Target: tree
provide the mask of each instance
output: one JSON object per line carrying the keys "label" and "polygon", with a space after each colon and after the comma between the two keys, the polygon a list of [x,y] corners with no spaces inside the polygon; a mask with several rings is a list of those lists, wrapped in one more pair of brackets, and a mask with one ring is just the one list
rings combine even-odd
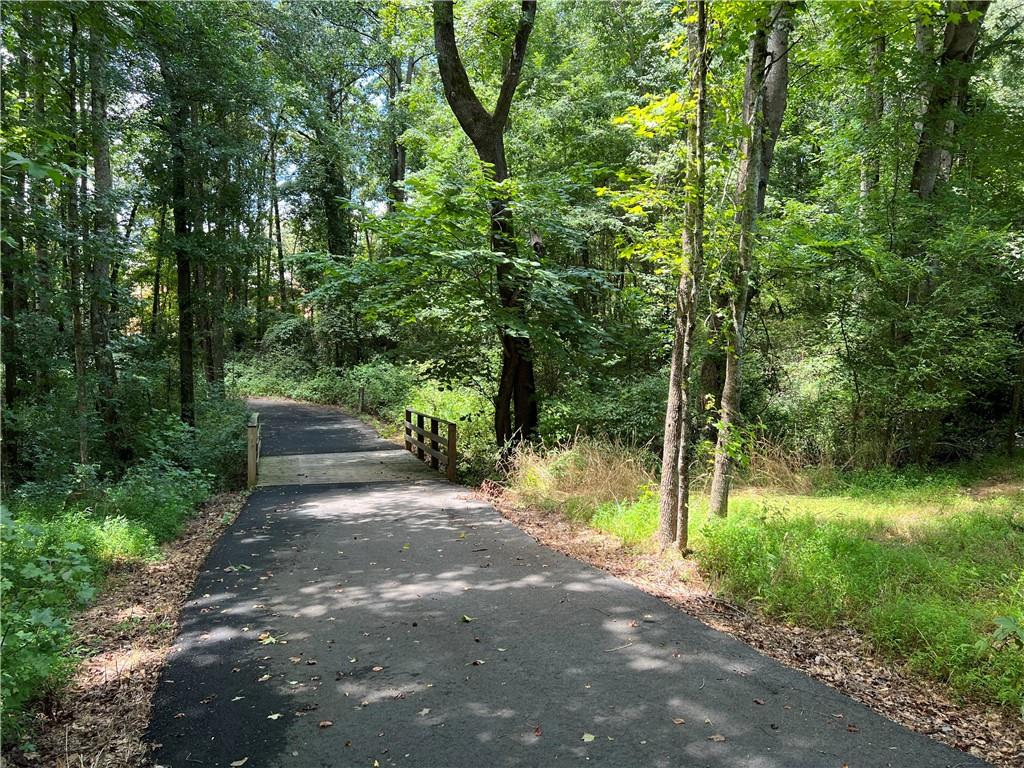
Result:
{"label": "tree", "polygon": [[495,272],[499,302],[509,316],[500,331],[502,360],[495,406],[495,435],[498,445],[504,447],[516,441],[534,438],[539,420],[533,355],[525,309],[528,282],[515,263],[518,254],[510,203],[501,183],[510,178],[505,154],[504,135],[514,95],[519,83],[530,35],[533,29],[537,6],[535,0],[523,0],[511,52],[493,112],[486,110],[474,91],[461,59],[455,38],[453,0],[435,0],[433,7],[435,43],[439,70],[446,100],[494,182],[494,193],[489,204],[491,249],[501,256]]}
{"label": "tree", "polygon": [[707,41],[707,3],[703,0],[694,0],[688,4],[687,50],[690,70],[689,97],[695,112],[688,122],[683,249],[686,259],[676,288],[670,373],[664,431],[658,537],[662,547],[674,545],[685,553],[688,543],[691,441],[689,409],[689,384],[693,344],[704,263],[705,191],[706,89],[708,58]]}
{"label": "tree", "polygon": [[784,111],[788,82],[788,71],[790,3],[782,2],[772,6],[760,6],[750,42],[743,98],[744,133],[740,147],[740,161],[735,190],[735,222],[737,233],[736,253],[728,275],[726,315],[723,327],[725,363],[709,508],[711,515],[725,516],[727,512],[733,445],[740,409],[740,370],[743,353],[744,330],[750,298],[750,280],[754,268],[755,226],[764,198],[762,175],[766,182]]}
{"label": "tree", "polygon": [[[947,3],[947,18],[941,48],[931,81],[927,85],[928,94],[911,181],[911,189],[924,201],[932,195],[938,182],[948,174],[952,160],[950,145],[967,99],[969,82],[983,20],[990,4],[989,0],[953,0]],[[924,53],[928,58],[935,55],[926,41]]]}

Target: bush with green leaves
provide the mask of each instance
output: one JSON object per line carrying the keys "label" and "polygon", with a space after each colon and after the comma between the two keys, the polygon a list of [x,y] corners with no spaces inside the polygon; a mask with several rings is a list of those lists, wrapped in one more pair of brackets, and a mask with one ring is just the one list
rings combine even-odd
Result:
{"label": "bush with green leaves", "polygon": [[0,724],[6,734],[12,729],[17,730],[19,713],[28,701],[44,692],[48,683],[57,680],[69,666],[64,653],[69,639],[69,618],[72,611],[84,605],[93,596],[96,572],[80,543],[55,536],[46,527],[29,520],[15,520],[5,508],[0,508],[0,598],[3,604],[0,679],[0,695],[3,703]]}

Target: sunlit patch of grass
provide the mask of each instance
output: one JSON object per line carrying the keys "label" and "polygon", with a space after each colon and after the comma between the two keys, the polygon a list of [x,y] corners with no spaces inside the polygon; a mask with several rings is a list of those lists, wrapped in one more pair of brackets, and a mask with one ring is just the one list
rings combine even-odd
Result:
{"label": "sunlit patch of grass", "polygon": [[[690,542],[700,567],[723,595],[757,606],[768,614],[807,626],[853,625],[873,641],[881,654],[903,661],[911,670],[947,684],[953,692],[1012,708],[1024,708],[1024,653],[1014,644],[991,643],[998,616],[1024,626],[1024,490],[1019,482],[1024,476],[1018,463],[1000,460],[950,471],[880,471],[827,478],[829,482],[794,493],[747,487],[734,491],[726,520],[708,519],[706,497],[696,493],[691,503]],[[654,551],[658,516],[658,499],[649,465],[641,455],[583,439],[570,447],[546,451],[524,450],[510,485],[514,500],[582,520],[638,551]]]}
{"label": "sunlit patch of grass", "polygon": [[518,503],[550,511],[558,511],[573,519],[589,522],[603,505],[634,503],[655,480],[650,454],[641,449],[628,447],[602,440],[581,437],[568,446],[547,449],[525,446],[515,455],[514,466],[508,482],[508,491],[512,499]]}

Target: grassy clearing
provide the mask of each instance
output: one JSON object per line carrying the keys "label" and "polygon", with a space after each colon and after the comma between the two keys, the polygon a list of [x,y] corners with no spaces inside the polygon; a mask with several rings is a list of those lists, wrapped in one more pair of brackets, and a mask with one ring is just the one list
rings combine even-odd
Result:
{"label": "grassy clearing", "polygon": [[[821,478],[809,494],[745,487],[733,495],[727,520],[707,520],[705,498],[695,497],[691,517],[690,537],[699,566],[720,592],[731,599],[755,605],[771,616],[811,627],[851,624],[871,639],[881,654],[906,663],[911,670],[946,684],[956,694],[1024,712],[1024,494],[1024,469],[1019,462],[976,465],[945,472],[875,473]],[[517,501],[565,513],[619,538],[626,546],[652,550],[659,504],[650,471],[636,455],[581,439],[567,449],[528,453],[510,483],[510,492]]]}

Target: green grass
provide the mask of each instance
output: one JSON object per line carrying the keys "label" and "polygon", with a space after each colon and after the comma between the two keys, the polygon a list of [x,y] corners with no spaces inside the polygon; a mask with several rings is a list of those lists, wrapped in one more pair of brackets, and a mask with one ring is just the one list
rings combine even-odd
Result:
{"label": "green grass", "polygon": [[185,469],[160,459],[136,464],[118,482],[101,483],[89,468],[57,481],[23,485],[8,500],[12,507],[0,509],[0,596],[3,602],[2,665],[0,669],[0,692],[2,696],[2,723],[5,742],[19,736],[26,706],[60,684],[74,667],[74,654],[71,650],[71,617],[93,597],[106,571],[118,563],[147,561],[159,557],[159,543],[173,539],[212,489],[213,477],[201,471]]}
{"label": "green grass", "polygon": [[[720,593],[735,601],[750,604],[781,620],[810,627],[853,626],[871,640],[882,655],[906,664],[915,673],[943,683],[955,694],[1024,713],[1024,536],[1024,472],[1018,461],[993,460],[948,471],[879,472],[830,476],[807,495],[748,488],[734,492],[726,520],[707,520],[706,499],[696,495],[691,508],[690,541],[698,564]],[[539,468],[531,465],[531,496],[558,500],[545,508],[565,510],[636,549],[653,551],[658,515],[658,497],[649,483],[630,497],[599,501],[591,494],[567,498],[561,485]],[[554,452],[547,461],[554,465],[565,459]],[[575,478],[575,487],[592,488],[583,478]]]}

